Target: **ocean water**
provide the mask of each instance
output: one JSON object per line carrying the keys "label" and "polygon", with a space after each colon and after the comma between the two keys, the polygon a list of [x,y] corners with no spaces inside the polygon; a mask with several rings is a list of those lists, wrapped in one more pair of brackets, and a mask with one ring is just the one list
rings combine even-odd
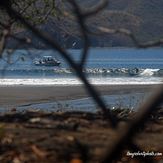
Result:
{"label": "ocean water", "polygon": [[[149,49],[129,49],[117,48],[113,49],[109,48],[103,49],[97,48],[95,49],[91,49],[84,70],[83,70],[92,84],[100,85],[133,84],[157,84],[163,82],[163,48]],[[65,61],[57,52],[50,50],[16,50],[11,54],[6,50],[3,55],[3,57],[0,61],[0,85],[75,85],[82,84],[80,80],[76,77],[74,72]],[[62,62],[59,67],[42,66],[36,66],[33,62],[39,58],[40,58],[46,55],[50,55],[55,57]],[[80,58],[80,50],[68,50],[71,56],[74,58],[75,62],[79,62]]]}
{"label": "ocean water", "polygon": [[[113,49],[109,48],[103,49],[98,48],[94,49],[91,49],[84,69],[83,70],[89,80],[92,84],[99,85],[130,85],[134,84],[138,85],[153,84],[158,84],[163,83],[163,48],[143,49],[134,49],[117,48]],[[50,50],[17,50],[10,54],[7,50],[3,53],[3,57],[0,61],[0,86],[31,85],[51,85],[55,86],[62,85],[77,85],[82,84],[80,80],[76,77],[74,71],[57,52]],[[31,108],[36,108],[42,110],[51,111],[55,111],[59,109],[65,111],[76,110],[89,111],[93,112],[96,111],[97,106],[90,97],[86,98],[73,100],[57,101],[47,103],[33,104],[22,106],[17,106],[17,108],[21,110],[25,110]],[[112,95],[107,95],[102,97],[110,109],[111,108],[119,107],[126,108],[130,108],[134,109],[138,107],[152,92],[129,92],[127,93],[119,93]],[[58,59],[61,63],[60,67],[40,66],[36,66],[33,62],[38,59],[47,55],[51,55]],[[72,58],[78,63],[80,59],[81,50],[68,50]],[[0,108],[0,112],[6,111],[6,108]]]}

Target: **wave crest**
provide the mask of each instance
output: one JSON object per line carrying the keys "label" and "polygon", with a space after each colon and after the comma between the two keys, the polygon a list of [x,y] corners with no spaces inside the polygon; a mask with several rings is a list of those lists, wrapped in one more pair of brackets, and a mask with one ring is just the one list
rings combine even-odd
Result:
{"label": "wave crest", "polygon": [[[87,68],[83,69],[83,72],[89,75],[99,75],[116,76],[160,76],[158,77],[163,76],[163,70],[161,69],[154,69],[146,68],[148,69],[136,68]],[[54,69],[54,73],[73,73],[75,72],[71,69],[65,68],[61,68],[59,69]]]}
{"label": "wave crest", "polygon": [[[148,68],[144,69],[140,68],[87,68],[83,69],[83,72],[88,75],[99,75],[115,77],[118,76],[118,77],[123,76],[121,77],[125,76],[129,77],[136,76],[142,76],[140,77],[147,76],[155,76],[162,77],[163,75],[163,69],[152,69]],[[11,74],[46,74],[44,73],[52,75],[59,74],[73,74],[75,73],[73,69],[69,68],[60,68],[48,69],[44,68],[46,69],[12,69],[4,71],[7,73],[7,72]]]}

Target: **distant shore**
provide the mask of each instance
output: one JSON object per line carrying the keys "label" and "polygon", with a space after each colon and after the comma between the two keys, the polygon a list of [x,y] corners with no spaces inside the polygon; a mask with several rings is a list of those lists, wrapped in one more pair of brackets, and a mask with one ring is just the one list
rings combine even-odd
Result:
{"label": "distant shore", "polygon": [[[33,104],[37,103],[52,102],[60,100],[67,100],[78,99],[90,96],[82,85],[74,86],[24,86],[20,85],[22,86],[0,86],[0,106],[3,107],[9,107],[32,103]],[[100,95],[116,95],[133,92],[147,92],[152,91],[152,88],[158,86],[156,85],[108,85],[104,85],[100,86],[101,85],[97,86],[96,87],[98,91],[99,89]]]}

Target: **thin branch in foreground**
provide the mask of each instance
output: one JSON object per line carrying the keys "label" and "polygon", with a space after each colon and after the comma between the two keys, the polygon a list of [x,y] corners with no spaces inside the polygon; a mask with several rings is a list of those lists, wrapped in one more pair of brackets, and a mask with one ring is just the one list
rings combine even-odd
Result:
{"label": "thin branch in foreground", "polygon": [[101,0],[98,5],[92,7],[86,10],[83,10],[82,16],[84,17],[88,17],[93,16],[102,10],[106,7],[108,6],[109,2],[109,0]]}
{"label": "thin branch in foreground", "polygon": [[47,44],[51,46],[54,49],[58,51],[61,55],[70,65],[76,72],[77,76],[80,78],[89,94],[92,96],[95,101],[99,106],[101,109],[103,113],[104,117],[105,118],[109,120],[112,126],[112,127],[116,127],[117,123],[117,118],[111,114],[110,110],[108,109],[107,108],[101,97],[98,94],[96,90],[89,82],[86,78],[82,71],[82,70],[78,64],[76,64],[68,53],[56,42],[55,41],[52,37],[40,30],[35,28],[13,9],[9,6],[5,4],[3,4],[3,5],[8,13],[10,14],[8,15],[12,15],[29,29],[39,38]]}
{"label": "thin branch in foreground", "polygon": [[76,0],[69,0],[69,1],[73,7],[74,9],[74,14],[76,15],[78,23],[79,23],[81,32],[83,37],[84,43],[83,52],[82,50],[81,59],[79,65],[81,68],[81,69],[83,68],[85,63],[88,56],[88,52],[89,44],[90,44],[89,39],[87,34],[87,30],[88,31],[86,26],[84,16],[83,18],[81,10],[80,8],[76,2],[74,1]]}
{"label": "thin branch in foreground", "polygon": [[85,21],[86,18],[97,13],[102,10],[102,9],[108,5],[108,0],[99,1],[101,2],[98,5],[91,8],[90,9],[83,12],[80,7],[75,0],[69,0],[69,4],[70,2],[74,9],[74,14],[76,15],[78,23],[79,23],[81,30],[82,35],[84,40],[84,44],[83,51],[82,51],[80,64],[79,64],[81,68],[83,68],[85,63],[88,56],[88,50],[90,42],[88,36],[87,31],[88,31]]}
{"label": "thin branch in foreground", "polygon": [[6,44],[6,40],[8,36],[9,32],[8,30],[4,29],[2,35],[2,36],[0,40],[0,59],[2,57],[4,49],[5,49]]}
{"label": "thin branch in foreground", "polygon": [[134,118],[130,123],[123,126],[123,130],[121,127],[118,127],[117,132],[116,130],[118,136],[119,135],[112,146],[109,146],[102,162],[103,163],[111,162],[111,160],[115,159],[122,151],[125,145],[129,144],[137,133],[140,128],[144,128],[144,125],[147,121],[152,113],[157,111],[156,107],[163,101],[162,96],[163,98],[163,85],[162,85],[160,86],[159,86],[153,94],[153,95],[148,98],[144,104],[140,106],[137,113]]}

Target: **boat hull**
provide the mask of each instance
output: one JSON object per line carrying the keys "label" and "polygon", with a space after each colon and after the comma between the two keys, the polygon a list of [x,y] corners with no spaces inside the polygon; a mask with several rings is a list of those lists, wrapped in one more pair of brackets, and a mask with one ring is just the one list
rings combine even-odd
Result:
{"label": "boat hull", "polygon": [[57,62],[59,63],[33,63],[37,66],[58,66],[62,63]]}

